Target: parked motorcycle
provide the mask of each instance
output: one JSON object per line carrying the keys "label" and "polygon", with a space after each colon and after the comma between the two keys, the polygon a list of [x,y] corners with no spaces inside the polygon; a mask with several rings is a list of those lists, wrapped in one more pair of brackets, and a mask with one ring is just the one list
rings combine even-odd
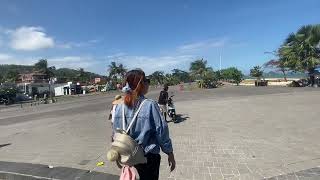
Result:
{"label": "parked motorcycle", "polygon": [[176,112],[175,106],[173,102],[173,99],[172,99],[174,95],[171,95],[168,99],[167,107],[167,111],[168,115],[172,120],[174,122],[176,122],[177,121]]}

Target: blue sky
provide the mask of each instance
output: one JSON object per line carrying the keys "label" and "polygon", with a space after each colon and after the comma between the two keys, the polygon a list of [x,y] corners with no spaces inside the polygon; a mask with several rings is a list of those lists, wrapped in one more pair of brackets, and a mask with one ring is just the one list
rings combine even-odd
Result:
{"label": "blue sky", "polygon": [[141,1],[123,0],[93,0],[89,1],[81,0],[74,1],[58,0],[53,1],[45,0],[0,0],[0,64],[32,64],[41,58],[47,58],[50,64],[58,67],[81,68],[102,74],[106,73],[107,65],[112,61],[122,63],[129,69],[141,66],[148,74],[158,69],[169,73],[171,69],[178,68],[187,70],[191,61],[200,58],[208,59],[208,64],[215,69],[219,69],[219,51],[222,55],[222,68],[231,66],[235,66],[247,73],[250,68],[255,65],[261,65],[273,56],[263,52],[276,50],[288,34],[295,31],[302,25],[320,23],[320,0],[268,0],[263,1],[251,0],[207,0],[145,0]]}

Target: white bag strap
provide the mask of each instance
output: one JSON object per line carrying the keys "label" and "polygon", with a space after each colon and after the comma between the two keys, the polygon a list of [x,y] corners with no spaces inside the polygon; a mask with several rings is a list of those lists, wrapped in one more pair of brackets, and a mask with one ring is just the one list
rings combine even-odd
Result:
{"label": "white bag strap", "polygon": [[111,112],[111,122],[114,123],[115,118],[115,114],[116,106],[118,105],[113,105]]}
{"label": "white bag strap", "polygon": [[141,103],[139,107],[135,113],[127,129],[128,130],[125,130],[125,117],[124,104],[122,106],[122,113],[123,127],[122,125],[123,129],[124,130],[126,131],[126,132],[127,134],[135,121],[139,112],[141,109],[143,105],[146,101],[148,99],[144,99]]}

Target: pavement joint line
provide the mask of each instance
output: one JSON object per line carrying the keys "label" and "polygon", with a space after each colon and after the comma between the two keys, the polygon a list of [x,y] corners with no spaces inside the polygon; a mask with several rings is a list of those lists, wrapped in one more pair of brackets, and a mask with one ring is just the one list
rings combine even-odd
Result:
{"label": "pavement joint line", "polygon": [[8,174],[22,176],[34,178],[39,179],[55,180],[59,180],[61,179],[50,178],[41,176],[37,176],[26,174],[13,172],[5,171],[0,171],[0,173]]}
{"label": "pavement joint line", "polygon": [[320,160],[320,156],[319,158],[308,159],[306,160],[298,161],[286,164],[287,165],[291,165],[305,162],[309,161]]}
{"label": "pavement joint line", "polygon": [[[96,170],[97,166],[96,166],[96,162],[101,157],[103,156],[103,153],[100,154],[96,159],[93,159],[94,163],[92,166],[94,166],[93,169],[91,170],[91,168],[89,167],[89,171],[93,171]],[[90,166],[90,165],[89,166]]]}

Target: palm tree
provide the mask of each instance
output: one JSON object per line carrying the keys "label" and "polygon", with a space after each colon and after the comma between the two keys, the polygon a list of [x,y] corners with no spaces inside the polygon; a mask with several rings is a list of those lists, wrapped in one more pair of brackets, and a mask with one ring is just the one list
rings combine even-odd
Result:
{"label": "palm tree", "polygon": [[10,82],[14,82],[18,81],[19,77],[19,74],[17,70],[10,70],[6,75],[6,79]]}
{"label": "palm tree", "polygon": [[83,68],[81,68],[77,71],[76,80],[81,82],[83,82],[81,83],[89,81],[89,79],[86,75],[86,73]]}
{"label": "palm tree", "polygon": [[191,75],[195,77],[197,79],[201,78],[201,77],[203,73],[207,68],[207,61],[202,59],[198,59],[200,60],[197,60],[193,62],[191,62],[190,69]]}
{"label": "palm tree", "polygon": [[260,80],[261,76],[262,78],[263,72],[263,71],[260,66],[255,66],[251,69],[250,70],[250,76],[258,78],[256,79],[259,80]]}
{"label": "palm tree", "polygon": [[46,73],[48,68],[48,64],[46,59],[41,59],[36,63],[34,65],[34,70],[35,70],[42,73]]}
{"label": "palm tree", "polygon": [[217,80],[217,78],[216,74],[213,70],[212,67],[208,67],[202,72],[201,77],[202,75],[203,84],[199,86],[201,86],[201,88],[207,87],[208,88],[210,86],[215,86],[212,84],[215,84]]}
{"label": "palm tree", "polygon": [[311,25],[303,26],[295,33],[291,33],[287,38],[282,46],[278,50],[281,62],[285,60],[287,64],[285,64],[288,68],[294,71],[308,72],[310,74],[314,73],[315,69],[320,63],[320,49],[319,45],[320,41],[320,24],[316,25]]}
{"label": "palm tree", "polygon": [[[221,70],[221,72],[220,77],[225,80],[234,82],[234,84],[235,82],[238,86],[241,81],[242,81],[243,75],[241,71],[234,67],[232,67],[225,69]],[[218,77],[218,74],[217,75]]]}
{"label": "palm tree", "polygon": [[114,81],[114,83],[118,83],[118,81],[122,81],[123,80],[125,75],[127,71],[123,64],[120,63],[118,66],[116,62],[110,62],[112,63],[108,66],[108,71],[109,73],[108,77]]}
{"label": "palm tree", "polygon": [[0,86],[1,84],[2,82],[3,84],[4,79],[3,75],[0,74]]}
{"label": "palm tree", "polygon": [[284,60],[286,59],[280,59],[278,60],[272,59],[270,60],[263,65],[264,67],[269,68],[275,68],[277,70],[282,72],[283,74],[284,80],[287,81],[286,73],[289,69],[286,66],[286,62],[288,62]]}
{"label": "palm tree", "polygon": [[178,79],[179,82],[188,82],[190,81],[190,77],[188,72],[178,69],[173,69],[172,72],[172,76],[173,76],[177,79]]}
{"label": "palm tree", "polygon": [[217,81],[217,74],[213,71],[212,67],[207,67],[207,61],[202,59],[191,62],[190,69],[191,73],[190,71],[191,76],[199,82],[199,86],[200,88],[209,87],[209,86]]}
{"label": "palm tree", "polygon": [[163,84],[164,82],[165,76],[163,71],[156,71],[154,72],[150,75],[152,80],[159,84]]}
{"label": "palm tree", "polygon": [[118,73],[121,77],[121,79],[125,79],[124,78],[126,74],[127,70],[124,66],[124,65],[120,63],[118,67]]}
{"label": "palm tree", "polygon": [[49,80],[55,76],[55,72],[56,70],[55,66],[48,67],[48,63],[46,59],[41,59],[36,63],[35,63],[34,67],[34,71],[35,71],[45,74]]}
{"label": "palm tree", "polygon": [[49,67],[48,67],[46,72],[47,76],[51,79],[52,78],[55,76],[56,67],[55,66],[51,66]]}

